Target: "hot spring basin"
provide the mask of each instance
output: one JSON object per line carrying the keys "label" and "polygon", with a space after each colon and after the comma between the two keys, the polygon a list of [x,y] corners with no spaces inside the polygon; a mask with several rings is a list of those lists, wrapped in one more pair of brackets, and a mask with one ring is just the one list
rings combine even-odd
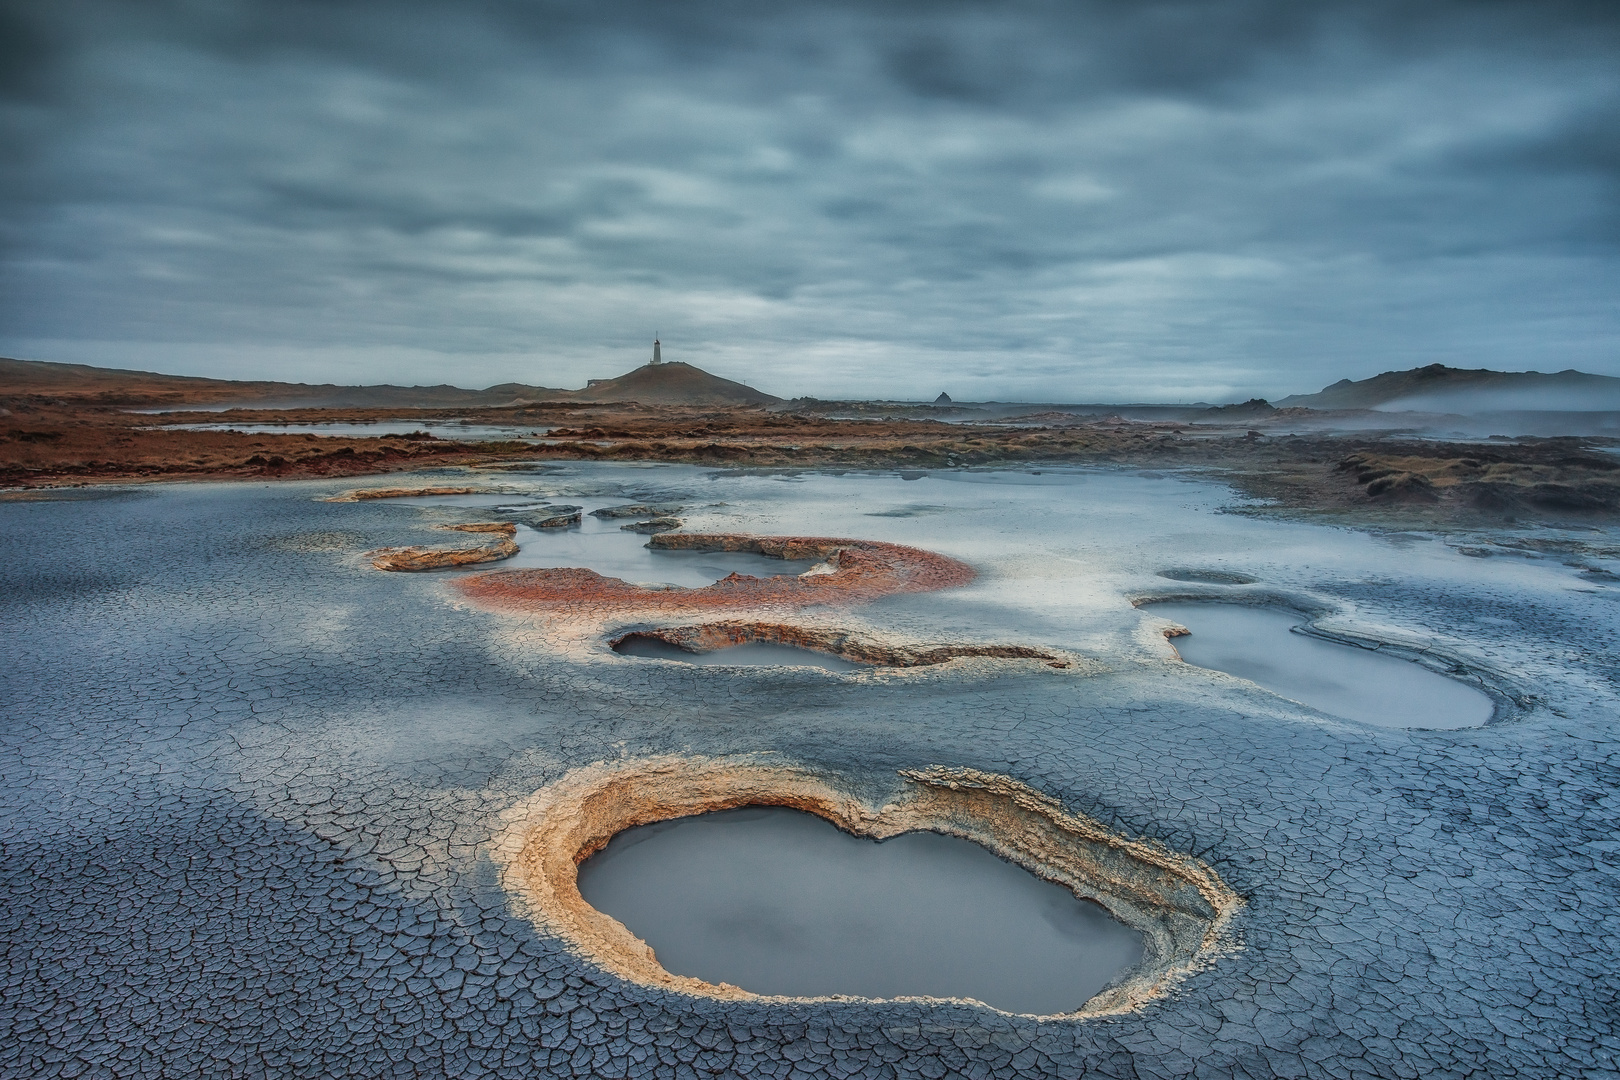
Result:
{"label": "hot spring basin", "polygon": [[698,665],[774,666],[781,665],[815,666],[834,671],[859,670],[868,666],[816,651],[772,642],[749,642],[707,652],[693,652],[648,634],[631,634],[614,644],[613,649],[622,655],[675,660]]}
{"label": "hot spring basin", "polygon": [[880,842],[849,835],[818,816],[783,807],[745,807],[638,826],[620,833],[579,867],[579,891],[589,905],[617,919],[651,947],[665,970],[768,996],[967,997],[1010,1012],[1048,1014],[1071,1012],[1144,958],[1143,936],[1095,904],[1002,859],[972,841],[930,832],[908,832]]}
{"label": "hot spring basin", "polygon": [[1284,609],[1204,602],[1165,602],[1142,605],[1148,612],[1184,625],[1192,633],[1172,639],[1176,650],[1186,662],[1248,679],[1274,692],[1334,715],[1384,727],[1447,729],[1474,727],[1489,721],[1494,709],[1492,700],[1481,691],[1403,658],[1293,632],[1307,617]]}

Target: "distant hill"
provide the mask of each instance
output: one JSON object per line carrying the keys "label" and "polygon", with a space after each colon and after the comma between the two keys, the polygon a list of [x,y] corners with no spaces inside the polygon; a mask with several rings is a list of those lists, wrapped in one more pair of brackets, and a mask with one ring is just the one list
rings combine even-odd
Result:
{"label": "distant hill", "polygon": [[1484,369],[1459,369],[1437,364],[1411,370],[1386,372],[1361,381],[1342,380],[1315,394],[1290,396],[1274,403],[1280,408],[1301,407],[1324,410],[1369,409],[1470,415],[1487,412],[1561,411],[1586,412],[1620,410],[1620,379],[1570,370],[1550,374],[1537,372],[1503,372]]}
{"label": "distant hill", "polygon": [[647,404],[718,405],[766,405],[782,400],[740,383],[713,375],[687,363],[669,362],[656,365],[645,365],[614,379],[594,380],[583,390],[570,393],[567,400],[594,402],[614,402],[635,401]]}
{"label": "distant hill", "polygon": [[774,403],[780,399],[683,363],[645,365],[615,379],[595,381],[578,392],[508,382],[476,391],[449,385],[425,386],[308,384],[267,381],[235,381],[58,363],[0,358],[0,397],[30,395],[75,399],[104,405],[149,408],[236,405],[247,407],[445,408],[506,406],[522,401],[641,402],[652,404],[726,405]]}
{"label": "distant hill", "polygon": [[334,407],[470,407],[508,405],[517,400],[549,399],[568,392],[510,383],[475,391],[449,385],[425,386],[372,385],[368,386],[225,380],[70,364],[0,358],[0,396],[35,395],[93,401],[101,404],[151,407],[236,404],[245,406]]}

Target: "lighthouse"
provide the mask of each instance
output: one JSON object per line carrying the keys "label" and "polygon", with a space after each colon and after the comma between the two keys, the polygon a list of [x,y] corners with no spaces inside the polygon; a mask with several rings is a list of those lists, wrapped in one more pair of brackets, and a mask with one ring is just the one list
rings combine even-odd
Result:
{"label": "lighthouse", "polygon": [[656,336],[653,348],[652,358],[650,362],[651,365],[659,365],[661,362],[661,343]]}

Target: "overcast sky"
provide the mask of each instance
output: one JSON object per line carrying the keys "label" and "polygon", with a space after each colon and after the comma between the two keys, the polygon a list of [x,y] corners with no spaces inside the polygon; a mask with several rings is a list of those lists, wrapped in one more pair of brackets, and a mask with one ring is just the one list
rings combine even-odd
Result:
{"label": "overcast sky", "polygon": [[665,354],[779,394],[1045,400],[1229,400],[1313,390],[1337,379],[1426,364],[1620,373],[1620,3],[1248,0],[1062,0],[1054,3],[446,0],[0,0],[0,354],[184,373],[309,381],[575,385],[642,363],[660,332]]}

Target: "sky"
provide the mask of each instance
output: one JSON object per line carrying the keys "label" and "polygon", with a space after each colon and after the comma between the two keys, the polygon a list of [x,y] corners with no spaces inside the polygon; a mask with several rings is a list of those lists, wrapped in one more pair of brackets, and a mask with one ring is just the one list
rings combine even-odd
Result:
{"label": "sky", "polygon": [[0,0],[0,355],[219,377],[350,383],[579,386],[645,362],[657,333],[665,355],[783,396],[1060,401],[1224,401],[1311,391],[1338,380],[1428,364],[1620,374],[1620,5],[1610,0],[1095,0],[743,2],[739,0]]}

